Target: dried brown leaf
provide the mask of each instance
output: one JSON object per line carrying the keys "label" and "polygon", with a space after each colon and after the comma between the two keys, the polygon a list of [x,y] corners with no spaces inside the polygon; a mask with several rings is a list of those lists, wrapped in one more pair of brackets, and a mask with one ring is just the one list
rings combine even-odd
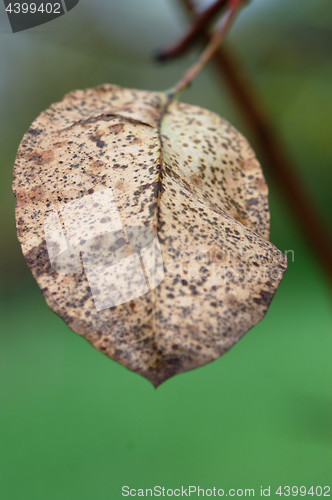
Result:
{"label": "dried brown leaf", "polygon": [[264,316],[286,268],[286,257],[268,241],[269,215],[266,184],[259,164],[246,139],[225,120],[209,111],[179,102],[172,102],[160,124],[164,94],[126,89],[111,84],[91,89],[72,92],[41,114],[33,123],[25,135],[18,150],[14,171],[13,189],[17,200],[16,209],[17,231],[25,258],[50,308],[66,322],[70,328],[112,359],[147,378],[156,386],[175,374],[201,366],[221,356]]}

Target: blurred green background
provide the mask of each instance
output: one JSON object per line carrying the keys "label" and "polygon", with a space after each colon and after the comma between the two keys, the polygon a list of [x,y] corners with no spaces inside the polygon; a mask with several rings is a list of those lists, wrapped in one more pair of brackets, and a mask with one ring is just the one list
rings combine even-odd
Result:
{"label": "blurred green background", "polygon": [[[48,308],[23,259],[15,233],[14,198],[11,192],[12,167],[21,137],[38,114],[69,91],[108,82],[141,89],[162,90],[171,86],[198,54],[194,51],[179,61],[162,66],[153,62],[153,53],[175,41],[187,27],[186,17],[176,0],[82,0],[70,13],[46,25],[12,35],[2,1],[0,7],[0,202],[1,225],[0,248],[0,500],[101,500],[122,498],[121,487],[145,488],[158,485],[170,488],[192,485],[208,488],[256,488],[271,486],[271,497],[280,485],[332,486],[332,325],[331,290],[326,278],[297,227],[296,221],[270,178],[271,240],[281,251],[294,250],[294,258],[264,320],[255,327],[225,356],[202,368],[174,377],[155,390],[149,382],[103,356],[67,328]],[[242,12],[227,38],[229,44],[244,67],[245,76],[252,84],[297,167],[297,175],[321,211],[330,234],[332,211],[332,1],[324,0],[253,0]],[[181,99],[219,112],[251,140],[251,130],[242,120],[241,113],[211,68],[207,68]]]}

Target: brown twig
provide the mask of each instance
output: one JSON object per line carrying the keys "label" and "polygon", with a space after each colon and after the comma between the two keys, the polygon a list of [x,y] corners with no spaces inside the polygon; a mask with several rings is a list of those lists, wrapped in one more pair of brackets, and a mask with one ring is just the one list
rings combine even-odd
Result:
{"label": "brown twig", "polygon": [[185,73],[179,81],[168,93],[167,100],[170,101],[177,95],[191,84],[191,83],[206,65],[216,52],[239,8],[244,0],[228,0],[227,4],[227,8],[219,23],[215,33],[209,40],[209,42],[196,63],[193,64]]}
{"label": "brown twig", "polygon": [[[248,84],[240,76],[239,65],[235,63],[230,53],[223,48],[219,48],[216,52],[213,59],[220,76],[222,76],[251,129],[253,135],[261,151],[264,163],[277,183],[279,188],[292,210],[302,231],[332,284],[332,245],[329,235],[329,230],[325,226],[319,212],[302,186],[296,174],[293,166],[280,140],[275,132],[262,108],[258,104],[253,91]],[[181,0],[188,12],[194,16],[195,8],[192,0]],[[208,43],[211,37],[206,29],[203,42]]]}
{"label": "brown twig", "polygon": [[189,46],[190,48],[195,41],[204,33],[204,30],[212,20],[216,14],[218,14],[223,7],[227,4],[227,0],[216,0],[211,6],[206,9],[200,14],[196,18],[191,27],[184,37],[172,47],[161,52],[157,54],[156,59],[164,62],[180,55],[186,51]]}

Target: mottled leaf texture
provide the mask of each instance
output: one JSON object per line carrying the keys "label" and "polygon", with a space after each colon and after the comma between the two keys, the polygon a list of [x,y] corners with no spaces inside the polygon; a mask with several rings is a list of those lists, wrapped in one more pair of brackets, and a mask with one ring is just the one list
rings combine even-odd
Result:
{"label": "mottled leaf texture", "polygon": [[13,189],[17,199],[16,216],[18,237],[26,260],[50,308],[64,320],[70,328],[112,359],[147,378],[156,386],[175,374],[193,369],[214,360],[230,349],[250,328],[263,318],[286,268],[286,257],[268,241],[269,227],[268,191],[259,163],[245,138],[226,121],[210,111],[176,101],[170,105],[166,115],[161,119],[164,94],[105,85],[92,89],[74,91],[50,107],[35,120],[25,135],[18,150],[14,171]]}

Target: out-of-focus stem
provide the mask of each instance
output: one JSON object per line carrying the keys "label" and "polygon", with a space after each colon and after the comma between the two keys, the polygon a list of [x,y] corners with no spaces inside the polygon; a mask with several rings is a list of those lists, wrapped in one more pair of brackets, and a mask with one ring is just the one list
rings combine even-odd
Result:
{"label": "out-of-focus stem", "polygon": [[188,69],[179,81],[167,94],[165,109],[166,110],[169,103],[182,91],[187,88],[216,52],[228,29],[240,6],[243,2],[243,0],[229,0],[228,2],[226,11],[218,24],[216,32],[209,40],[209,42],[197,62]]}

